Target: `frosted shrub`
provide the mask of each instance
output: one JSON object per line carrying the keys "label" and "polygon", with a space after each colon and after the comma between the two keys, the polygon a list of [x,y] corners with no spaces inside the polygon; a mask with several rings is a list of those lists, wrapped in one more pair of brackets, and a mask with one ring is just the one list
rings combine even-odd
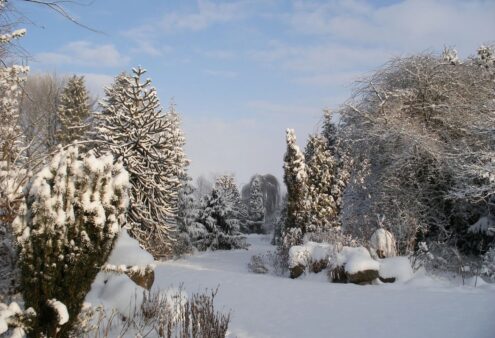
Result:
{"label": "frosted shrub", "polygon": [[487,251],[483,257],[481,273],[491,281],[495,281],[495,246],[493,247]]}
{"label": "frosted shrub", "polygon": [[86,338],[141,337],[180,338],[221,338],[226,336],[227,331],[230,320],[230,314],[226,314],[216,311],[214,307],[214,300],[218,290],[208,291],[204,293],[196,293],[189,297],[181,289],[175,291],[144,293],[142,302],[135,305],[126,316],[119,316],[115,310],[108,313],[102,308],[88,309],[80,318],[81,326],[77,326],[72,332],[71,337]]}
{"label": "frosted shrub", "polygon": [[372,256],[380,258],[392,257],[396,256],[396,242],[395,238],[392,233],[382,228],[378,228],[372,235],[370,241],[370,251]]}
{"label": "frosted shrub", "polygon": [[[32,307],[39,315],[34,321],[30,337],[40,337],[43,333],[52,337],[61,325],[56,337],[66,337],[67,333],[81,309],[82,303],[97,273],[108,257],[120,228],[125,220],[125,213],[128,202],[128,175],[120,162],[114,164],[112,155],[96,158],[92,153],[83,156],[79,154],[77,147],[71,147],[66,150],[61,150],[46,167],[36,174],[27,186],[25,192],[25,201],[20,214],[13,223],[19,249],[19,265],[21,272],[21,285],[26,307]],[[68,319],[62,323],[57,312],[50,309],[61,309],[63,304],[67,309]],[[54,303],[51,299],[56,299],[58,303]]]}

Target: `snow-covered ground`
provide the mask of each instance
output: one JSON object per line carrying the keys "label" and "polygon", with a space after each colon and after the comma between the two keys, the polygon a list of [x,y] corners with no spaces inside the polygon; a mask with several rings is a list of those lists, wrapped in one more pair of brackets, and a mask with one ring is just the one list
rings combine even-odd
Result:
{"label": "snow-covered ground", "polygon": [[[205,252],[178,260],[159,263],[156,268],[154,288],[165,289],[181,285],[189,293],[220,287],[215,299],[217,310],[231,311],[231,322],[229,328],[229,337],[245,338],[250,337],[293,337],[384,338],[388,337],[455,338],[495,338],[495,286],[478,282],[478,287],[462,286],[455,282],[417,275],[406,283],[363,286],[348,284],[333,284],[328,282],[325,273],[307,275],[295,280],[270,274],[260,275],[249,272],[247,266],[253,254],[262,254],[273,249],[267,236],[252,235],[247,238],[251,244],[249,250]],[[98,301],[93,291],[89,299],[93,304]],[[118,298],[126,297],[121,292]]]}

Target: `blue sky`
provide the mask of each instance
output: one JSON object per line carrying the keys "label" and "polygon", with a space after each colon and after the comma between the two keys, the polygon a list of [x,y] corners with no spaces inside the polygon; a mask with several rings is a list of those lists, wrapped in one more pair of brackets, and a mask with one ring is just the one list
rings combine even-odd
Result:
{"label": "blue sky", "polygon": [[67,5],[68,11],[82,23],[103,33],[95,33],[75,25],[43,7],[14,1],[17,7],[32,23],[25,23],[28,33],[21,44],[31,55],[30,65],[32,72],[55,72],[59,74],[85,74],[89,88],[97,95],[120,72],[141,64],[147,70],[165,107],[173,96],[181,115],[188,143],[186,149],[191,162],[191,174],[235,173],[239,183],[245,183],[253,173],[272,173],[282,178],[282,160],[285,149],[285,127],[295,128],[302,146],[308,134],[318,130],[323,108],[337,108],[349,96],[353,81],[371,72],[392,57],[425,51],[439,52],[446,46],[454,46],[462,57],[472,54],[480,44],[495,42],[495,1],[412,1],[322,1],[240,0],[224,1],[96,0],[87,5]]}

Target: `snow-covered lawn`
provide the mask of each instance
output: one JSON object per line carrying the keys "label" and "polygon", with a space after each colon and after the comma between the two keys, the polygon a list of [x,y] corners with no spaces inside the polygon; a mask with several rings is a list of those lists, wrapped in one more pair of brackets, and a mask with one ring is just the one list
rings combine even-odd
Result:
{"label": "snow-covered lawn", "polygon": [[295,280],[269,275],[259,275],[248,272],[247,265],[251,256],[273,250],[268,237],[253,235],[248,237],[251,246],[249,250],[207,252],[174,261],[162,263],[156,268],[156,279],[154,287],[165,288],[182,283],[188,292],[200,291],[206,288],[220,288],[216,299],[217,309],[232,310],[230,337],[336,337],[340,338],[351,337],[383,338],[387,337],[476,338],[495,338],[495,286],[483,285],[479,287],[456,286],[451,283],[426,277],[417,277],[408,283],[367,286],[327,283],[326,273],[314,274]]}

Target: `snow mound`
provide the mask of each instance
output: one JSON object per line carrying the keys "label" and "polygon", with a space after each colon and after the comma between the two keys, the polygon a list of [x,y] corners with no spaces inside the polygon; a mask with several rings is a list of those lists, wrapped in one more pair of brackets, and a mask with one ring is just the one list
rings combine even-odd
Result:
{"label": "snow mound", "polygon": [[344,268],[347,273],[354,274],[361,271],[370,270],[379,270],[380,264],[379,262],[372,259],[368,250],[364,247],[344,247],[340,253],[337,256],[336,262],[337,266],[344,266]]}
{"label": "snow mound", "polygon": [[120,233],[107,263],[103,268],[116,267],[109,272],[100,271],[92,285],[91,290],[86,297],[86,302],[90,303],[94,305],[101,304],[108,309],[115,309],[125,316],[137,304],[141,304],[143,299],[143,294],[148,291],[135,284],[124,272],[135,269],[144,269],[154,265],[154,260],[151,254],[141,248],[136,240],[130,237],[125,229],[121,229]]}
{"label": "snow mound", "polygon": [[50,307],[54,309],[57,314],[58,322],[59,326],[60,326],[68,322],[69,318],[69,316],[67,308],[63,303],[55,299],[52,299],[47,302]]}
{"label": "snow mound", "polygon": [[397,282],[404,282],[410,280],[413,276],[414,273],[409,260],[407,257],[400,256],[394,257],[386,258],[380,261],[379,273],[380,277],[385,278],[395,278]]}
{"label": "snow mound", "polygon": [[[105,281],[101,282],[101,279],[98,283],[94,283],[92,291],[98,291],[93,289],[94,288],[99,289],[98,297],[90,303],[98,303],[104,305],[105,308],[110,309],[115,309],[121,314],[126,315],[137,305],[142,303],[144,294],[148,291],[137,285],[125,275],[118,275],[114,274]],[[88,296],[86,300],[90,300]]]}
{"label": "snow mound", "polygon": [[311,262],[316,262],[324,260],[328,260],[333,248],[332,244],[324,243],[320,243],[308,241],[308,242],[302,245],[294,246],[290,248],[289,253],[289,267],[292,268],[299,265],[306,266]]}
{"label": "snow mound", "polygon": [[117,266],[121,265],[132,266],[145,266],[154,262],[153,256],[149,253],[140,247],[138,241],[134,239],[129,236],[126,230],[122,229],[120,233],[113,249],[107,263],[111,265],[115,265]]}

